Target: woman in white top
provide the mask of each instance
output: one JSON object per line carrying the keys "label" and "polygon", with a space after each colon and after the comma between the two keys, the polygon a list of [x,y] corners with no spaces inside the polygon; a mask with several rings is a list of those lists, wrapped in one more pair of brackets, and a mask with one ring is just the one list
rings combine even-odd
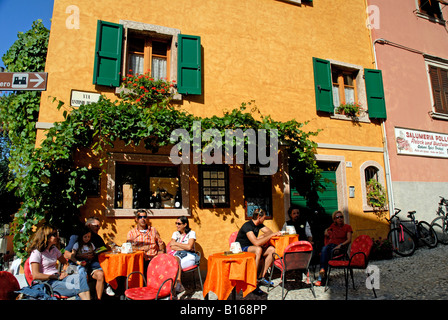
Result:
{"label": "woman in white top", "polygon": [[[169,253],[175,256],[179,259],[179,263],[182,270],[183,269],[188,268],[196,264],[196,256],[194,252],[195,248],[196,235],[194,231],[190,229],[189,224],[188,218],[185,216],[181,216],[176,220],[176,224],[177,230],[173,234],[169,245],[170,249]],[[185,291],[181,283],[181,276],[179,272],[179,276],[177,280],[176,291],[179,292]]]}

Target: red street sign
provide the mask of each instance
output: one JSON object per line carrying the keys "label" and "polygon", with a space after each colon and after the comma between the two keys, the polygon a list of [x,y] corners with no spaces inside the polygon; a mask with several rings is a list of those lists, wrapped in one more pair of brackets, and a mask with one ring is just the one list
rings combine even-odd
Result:
{"label": "red street sign", "polygon": [[39,91],[46,91],[47,77],[48,73],[44,72],[17,72],[13,73],[5,72],[0,72],[0,91],[32,90]]}

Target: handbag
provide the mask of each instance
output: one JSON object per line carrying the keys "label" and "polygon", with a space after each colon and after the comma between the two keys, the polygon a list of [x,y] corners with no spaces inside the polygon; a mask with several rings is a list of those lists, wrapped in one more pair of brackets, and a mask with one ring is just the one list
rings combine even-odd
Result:
{"label": "handbag", "polygon": [[200,259],[199,255],[192,251],[181,250],[174,253],[174,256],[178,256],[181,259],[185,257],[189,254],[194,256],[195,258],[195,264],[198,265],[200,261]]}

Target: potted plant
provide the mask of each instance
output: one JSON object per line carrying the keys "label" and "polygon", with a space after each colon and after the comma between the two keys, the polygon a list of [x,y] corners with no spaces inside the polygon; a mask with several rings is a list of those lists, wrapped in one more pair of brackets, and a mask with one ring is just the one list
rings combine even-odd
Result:
{"label": "potted plant", "polygon": [[387,195],[385,190],[381,183],[376,180],[372,178],[368,181],[367,186],[367,204],[373,208],[378,218],[382,218],[387,210]]}
{"label": "potted plant", "polygon": [[378,240],[374,240],[370,257],[371,260],[376,260],[391,259],[393,256],[392,244],[391,243],[388,239],[381,239],[381,236]]}
{"label": "potted plant", "polygon": [[153,105],[169,101],[173,95],[174,80],[173,82],[163,79],[154,79],[150,74],[149,69],[148,72],[144,74],[136,74],[138,75],[128,74],[122,78],[122,86],[125,90],[121,92],[121,97],[126,100],[134,101],[140,105],[149,107]]}
{"label": "potted plant", "polygon": [[342,114],[351,117],[357,117],[359,116],[361,111],[362,111],[361,105],[358,103],[354,102],[352,103],[341,103],[336,109],[336,113],[338,114]]}

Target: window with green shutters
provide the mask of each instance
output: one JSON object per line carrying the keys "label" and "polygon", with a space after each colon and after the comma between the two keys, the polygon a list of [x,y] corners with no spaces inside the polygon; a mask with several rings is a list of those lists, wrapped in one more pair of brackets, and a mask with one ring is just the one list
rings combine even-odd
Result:
{"label": "window with green shutters", "polygon": [[122,56],[122,49],[123,29],[122,25],[99,20],[98,19],[97,28],[97,34],[95,54],[95,58],[93,80],[93,84],[107,86],[118,87],[120,84],[120,72]]}
{"label": "window with green shutters", "polygon": [[[317,111],[332,113],[334,113],[335,109],[333,94],[332,73],[332,62],[328,60],[317,58],[313,58],[314,80],[316,107]],[[368,112],[369,119],[386,119],[386,114],[385,99],[382,76],[381,70],[371,69],[364,69],[364,80],[362,80],[365,84],[365,96],[359,97],[357,102],[361,102],[358,100],[365,100],[367,106],[363,106]],[[357,77],[362,77],[362,73],[361,71]],[[346,68],[342,62],[342,68]],[[362,71],[362,67],[358,70]]]}
{"label": "window with green shutters", "polygon": [[385,119],[387,118],[386,113],[385,98],[383,85],[382,74],[381,70],[371,69],[364,69],[365,82],[369,116],[370,118]]}
{"label": "window with green shutters", "polygon": [[201,41],[200,37],[188,35],[180,34],[178,38],[178,92],[182,94],[191,94],[198,95],[202,94],[201,67]]}
{"label": "window with green shutters", "polygon": [[[120,87],[120,74],[127,74],[133,66],[133,73],[144,73],[151,69],[152,74],[155,78],[164,77],[171,81],[177,82],[177,90],[179,94],[198,95],[202,94],[202,75],[201,38],[197,36],[180,34],[180,30],[166,27],[130,21],[126,20],[119,24],[99,20],[97,30],[93,83],[99,85]],[[143,49],[139,51],[132,41],[135,27],[138,27],[140,37],[144,42]],[[156,47],[160,42],[166,46],[163,52]],[[153,73],[157,70],[157,75]],[[155,36],[160,36],[160,39]]]}
{"label": "window with green shutters", "polygon": [[316,105],[317,111],[334,112],[334,107],[333,98],[332,87],[331,66],[329,61],[317,58],[313,58],[314,74],[315,95],[316,99]]}

